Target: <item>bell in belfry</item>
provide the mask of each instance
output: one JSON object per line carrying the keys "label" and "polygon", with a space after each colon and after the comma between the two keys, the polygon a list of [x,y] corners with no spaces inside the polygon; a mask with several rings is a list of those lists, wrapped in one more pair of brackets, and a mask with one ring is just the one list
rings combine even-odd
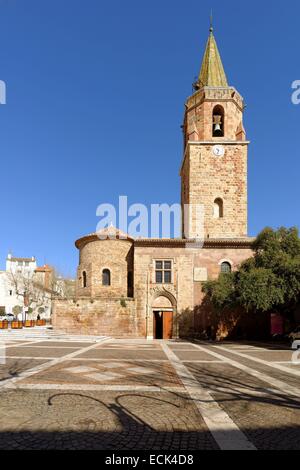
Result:
{"label": "bell in belfry", "polygon": [[221,128],[222,122],[222,116],[220,115],[214,115],[214,134],[218,134],[222,133],[222,126]]}

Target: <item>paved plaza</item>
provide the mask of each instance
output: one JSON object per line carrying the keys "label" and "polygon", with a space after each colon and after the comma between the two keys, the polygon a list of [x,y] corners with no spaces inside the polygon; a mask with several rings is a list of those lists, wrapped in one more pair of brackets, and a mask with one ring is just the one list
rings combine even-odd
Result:
{"label": "paved plaza", "polygon": [[157,450],[270,449],[300,449],[300,366],[292,362],[292,351],[285,347],[260,343],[195,343],[179,341],[116,340],[107,338],[49,337],[25,337],[10,335],[0,337],[6,343],[0,365],[0,449],[93,449],[116,450]]}

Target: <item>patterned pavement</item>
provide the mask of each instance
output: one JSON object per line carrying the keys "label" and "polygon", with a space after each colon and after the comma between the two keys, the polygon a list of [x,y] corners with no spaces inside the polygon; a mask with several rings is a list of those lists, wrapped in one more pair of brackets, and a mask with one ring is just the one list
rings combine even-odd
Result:
{"label": "patterned pavement", "polygon": [[0,449],[36,449],[175,450],[230,449],[300,449],[300,365],[292,362],[292,352],[284,347],[259,343],[203,343],[100,339],[87,341],[64,336],[60,338],[10,339],[6,342],[5,357],[1,358],[0,373]]}

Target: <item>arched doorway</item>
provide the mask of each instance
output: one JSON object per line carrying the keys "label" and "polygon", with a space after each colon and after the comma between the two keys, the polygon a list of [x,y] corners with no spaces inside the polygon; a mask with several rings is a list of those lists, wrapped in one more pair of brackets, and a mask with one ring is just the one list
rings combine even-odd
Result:
{"label": "arched doorway", "polygon": [[153,339],[172,339],[174,336],[174,332],[175,328],[174,323],[174,306],[175,298],[173,302],[170,298],[165,295],[160,295],[153,301],[152,306],[153,332]]}

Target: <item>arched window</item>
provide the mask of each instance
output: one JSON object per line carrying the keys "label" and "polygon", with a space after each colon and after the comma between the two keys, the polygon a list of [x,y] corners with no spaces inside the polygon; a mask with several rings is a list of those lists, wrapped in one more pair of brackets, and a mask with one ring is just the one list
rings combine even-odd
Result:
{"label": "arched window", "polygon": [[215,219],[219,219],[224,217],[224,207],[223,200],[220,198],[216,198],[214,202],[214,217]]}
{"label": "arched window", "polygon": [[219,105],[218,105],[214,107],[213,112],[213,119],[212,136],[215,137],[224,137],[224,133],[225,115],[223,107]]}
{"label": "arched window", "polygon": [[106,269],[104,269],[102,273],[102,285],[105,286],[110,286],[111,284],[111,274],[110,270]]}
{"label": "arched window", "polygon": [[232,267],[230,263],[228,262],[223,262],[221,265],[221,273],[225,274],[233,272],[232,271]]}
{"label": "arched window", "polygon": [[87,286],[87,276],[86,271],[83,271],[82,276],[82,284],[83,288],[86,288]]}

